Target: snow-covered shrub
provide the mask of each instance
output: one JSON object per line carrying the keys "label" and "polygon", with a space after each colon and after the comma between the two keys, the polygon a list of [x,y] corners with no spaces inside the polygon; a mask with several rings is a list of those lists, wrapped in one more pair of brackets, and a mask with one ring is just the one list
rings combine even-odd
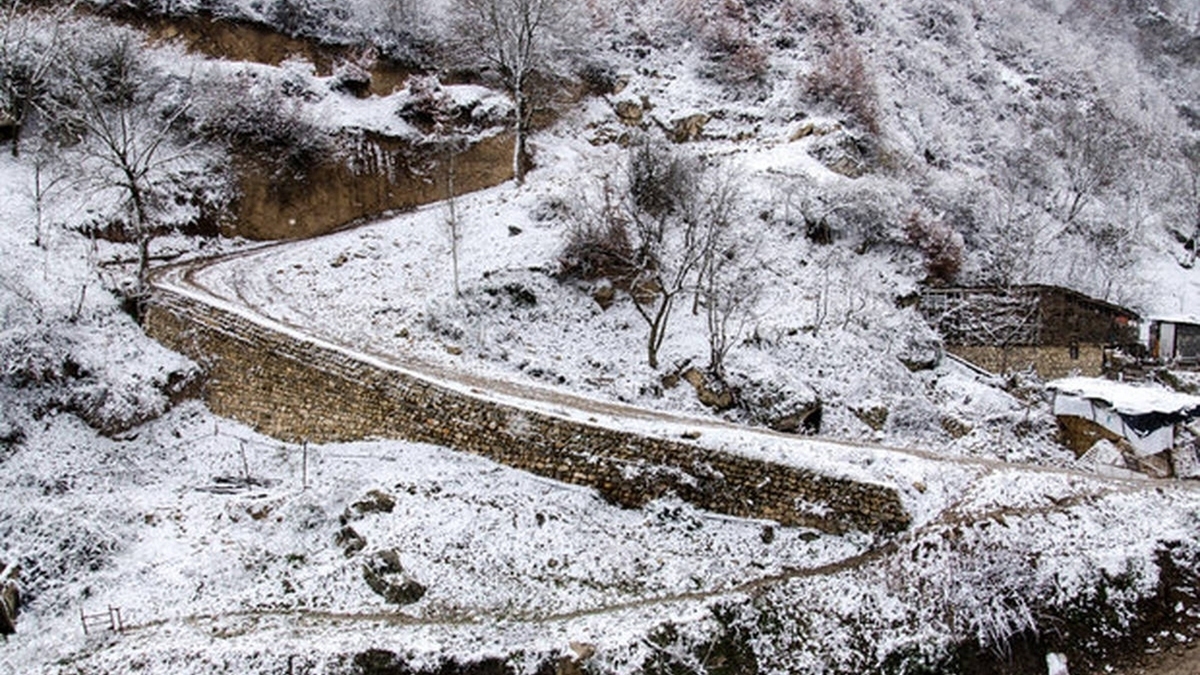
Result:
{"label": "snow-covered shrub", "polygon": [[902,218],[896,206],[896,196],[890,193],[891,187],[882,183],[866,184],[860,178],[854,185],[847,185],[835,190],[829,190],[819,198],[823,204],[820,208],[827,214],[824,218],[836,236],[848,239],[857,253],[865,253],[883,247],[895,245],[904,241],[900,225]]}
{"label": "snow-covered shrub", "polygon": [[698,168],[694,162],[679,155],[664,143],[646,139],[638,144],[630,154],[628,166],[628,188],[634,205],[654,218],[661,217],[678,209],[681,200],[695,179]]}
{"label": "snow-covered shrub", "polygon": [[615,69],[610,65],[597,62],[589,62],[580,67],[577,71],[576,75],[583,83],[587,87],[588,93],[598,96],[610,95],[617,86],[617,77]]}
{"label": "snow-covered shrub", "polygon": [[[585,205],[574,209],[558,260],[558,275],[560,279],[567,280],[594,281],[606,278],[617,286],[627,287],[637,274],[634,251],[626,222],[621,219],[594,213],[591,206]],[[608,211],[614,206],[608,205],[601,210]]]}
{"label": "snow-covered shrub", "polygon": [[44,326],[26,324],[10,326],[0,334],[0,363],[4,364],[0,374],[4,385],[16,388],[24,388],[53,384],[61,381],[72,368],[67,356],[67,344],[60,332]]}
{"label": "snow-covered shrub", "polygon": [[456,120],[460,112],[454,99],[442,86],[436,75],[414,75],[407,80],[406,89],[408,96],[396,113],[402,118],[431,130],[440,125],[446,125]]}
{"label": "snow-covered shrub", "polygon": [[[115,553],[123,547],[122,537],[104,526],[94,513],[47,503],[10,502],[0,505],[0,541],[8,562],[18,564],[21,570],[21,588],[27,603],[37,603],[40,596],[54,589],[70,585],[107,566]],[[60,594],[51,594],[65,604],[67,597]]]}
{"label": "snow-covered shrub", "polygon": [[715,73],[724,83],[733,84],[762,80],[769,68],[769,56],[765,47],[754,40],[751,34],[751,18],[745,3],[741,0],[720,0],[716,2],[706,2],[699,0],[677,0],[678,9],[690,28],[698,37],[717,67]]}
{"label": "snow-covered shrub", "polygon": [[210,139],[224,143],[236,151],[254,153],[255,157],[267,159],[280,172],[303,173],[321,161],[332,150],[333,140],[307,113],[298,96],[288,96],[286,82],[263,77],[251,72],[243,72],[234,78],[208,82],[199,98],[197,114],[201,132]]}
{"label": "snow-covered shrub", "polygon": [[874,135],[880,132],[882,120],[874,81],[861,50],[846,27],[839,10],[830,2],[824,2],[814,19],[813,40],[822,50],[803,81],[806,93],[818,102],[829,102],[850,115],[866,130]]}
{"label": "snow-covered shrub", "polygon": [[964,260],[964,244],[962,236],[941,219],[932,219],[917,208],[909,214],[905,227],[905,233],[910,243],[921,251],[924,256],[927,280],[942,283],[952,283],[962,268]]}

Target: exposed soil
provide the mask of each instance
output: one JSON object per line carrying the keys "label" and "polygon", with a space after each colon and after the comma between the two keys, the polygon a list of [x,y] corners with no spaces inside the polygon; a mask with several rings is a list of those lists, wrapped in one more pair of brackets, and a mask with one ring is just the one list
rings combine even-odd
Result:
{"label": "exposed soil", "polygon": [[254,62],[276,66],[291,58],[301,58],[313,63],[319,76],[330,76],[342,63],[355,63],[370,73],[370,94],[386,96],[404,87],[407,77],[420,70],[412,66],[373,56],[368,48],[320,44],[314,41],[286,36],[266,26],[199,15],[185,17],[171,17],[121,16],[117,18],[144,31],[154,41],[180,41],[190,51],[214,58]]}
{"label": "exposed soil", "polygon": [[[222,233],[228,236],[240,236],[258,240],[281,240],[307,238],[330,232],[356,220],[370,218],[389,211],[410,209],[444,199],[448,196],[449,152],[441,152],[436,148],[418,148],[403,140],[368,133],[359,147],[354,163],[339,157],[324,161],[300,175],[272,170],[269,160],[242,158],[238,163],[239,197],[235,216]],[[500,133],[481,140],[454,154],[455,190],[464,193],[495,186],[511,178],[512,134]]]}

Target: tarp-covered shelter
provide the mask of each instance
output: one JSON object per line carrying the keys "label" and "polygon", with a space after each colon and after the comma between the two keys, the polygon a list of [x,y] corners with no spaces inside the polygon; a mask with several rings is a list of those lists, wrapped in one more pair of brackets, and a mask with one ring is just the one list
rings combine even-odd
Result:
{"label": "tarp-covered shelter", "polygon": [[[1154,386],[1138,386],[1096,378],[1075,377],[1051,381],[1047,386],[1055,392],[1054,413],[1063,424],[1064,418],[1083,420],[1106,430],[1111,436],[1110,440],[1124,440],[1139,460],[1174,451],[1177,427],[1200,416],[1200,397],[1185,394]],[[1080,455],[1091,447],[1086,447],[1072,447]],[[1177,457],[1164,457],[1178,467]],[[1190,457],[1185,464],[1192,466],[1194,458]]]}

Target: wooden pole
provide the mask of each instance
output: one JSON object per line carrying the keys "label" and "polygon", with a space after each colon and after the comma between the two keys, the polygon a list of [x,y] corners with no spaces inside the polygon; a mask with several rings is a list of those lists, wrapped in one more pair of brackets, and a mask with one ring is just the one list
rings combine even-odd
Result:
{"label": "wooden pole", "polygon": [[247,484],[249,484],[250,476],[245,448],[245,441],[240,439],[239,440],[239,446],[243,469],[243,477]]}

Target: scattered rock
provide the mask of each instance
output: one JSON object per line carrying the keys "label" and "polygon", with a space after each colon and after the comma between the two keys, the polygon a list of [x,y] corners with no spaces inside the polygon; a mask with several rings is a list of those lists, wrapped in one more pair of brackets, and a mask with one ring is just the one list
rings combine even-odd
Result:
{"label": "scattered rock", "polygon": [[710,118],[705,113],[699,113],[676,119],[672,123],[671,139],[676,143],[684,143],[697,141],[703,139],[704,129]]}
{"label": "scattered rock", "polygon": [[760,537],[762,542],[765,544],[771,544],[775,539],[776,534],[773,526],[768,524],[763,526]]}
{"label": "scattered rock", "polygon": [[508,233],[510,237],[519,235],[524,231],[520,227],[513,225],[508,225]]}
{"label": "scattered rock", "polygon": [[394,510],[396,502],[394,498],[387,493],[380,490],[371,490],[366,493],[365,498],[353,503],[351,508],[361,516],[370,513],[390,513]]}
{"label": "scattered rock", "polygon": [[450,354],[455,356],[459,356],[463,353],[463,349],[461,347],[454,345],[445,345],[445,351]]}
{"label": "scattered rock", "polygon": [[681,378],[679,372],[670,372],[663,375],[660,380],[663,388],[667,390],[674,389],[679,383]]}
{"label": "scattered rock", "polygon": [[940,420],[940,426],[948,435],[955,439],[960,439],[971,433],[972,427],[966,423],[954,417],[948,416],[943,416]]}
{"label": "scattered rock", "polygon": [[344,526],[335,536],[335,544],[343,548],[345,556],[349,558],[365,548],[367,543],[366,539],[350,526]]}
{"label": "scattered rock", "polygon": [[606,282],[597,284],[592,293],[592,297],[602,310],[606,310],[610,308],[615,301],[616,295],[616,289],[611,283]]}
{"label": "scattered rock", "polygon": [[626,99],[615,102],[613,107],[619,121],[625,126],[634,127],[640,126],[643,120],[644,110],[640,103],[636,101]]}
{"label": "scattered rock", "polygon": [[571,641],[568,648],[576,655],[574,657],[568,656],[562,656],[559,661],[555,670],[555,675],[582,675],[586,672],[585,663],[595,655],[596,651],[596,647],[590,644]]}
{"label": "scattered rock", "polygon": [[701,436],[701,432],[693,430],[689,430],[682,433],[681,438],[688,440],[698,440]]}
{"label": "scattered rock", "polygon": [[682,373],[681,377],[693,386],[701,403],[717,411],[724,411],[733,408],[737,403],[736,392],[725,382],[712,374],[695,367],[690,367]]}
{"label": "scattered rock", "polygon": [[842,130],[842,126],[839,122],[825,120],[823,121],[809,120],[800,125],[789,137],[789,142],[794,142],[815,135],[822,136]]}
{"label": "scattered rock", "polygon": [[885,407],[880,405],[865,407],[852,407],[850,410],[856,417],[874,431],[882,431],[886,424],[889,414],[889,410]]}
{"label": "scattered rock", "polygon": [[16,565],[6,566],[0,563],[0,592],[0,633],[7,641],[7,635],[15,634],[16,630],[15,626],[20,607],[20,595],[17,583],[17,579],[19,575],[19,569]]}
{"label": "scattered rock", "polygon": [[403,606],[417,602],[423,597],[426,591],[425,586],[410,578],[405,572],[400,562],[398,550],[386,549],[372,554],[364,563],[362,568],[364,579],[370,588],[390,603]]}
{"label": "scattered rock", "polygon": [[591,132],[588,139],[590,144],[597,147],[609,144],[615,143],[623,147],[628,147],[631,141],[631,137],[629,133],[624,127],[609,123],[589,125]]}
{"label": "scattered rock", "polygon": [[597,651],[595,646],[589,643],[584,643],[573,641],[569,642],[569,648],[574,652],[580,661],[585,661],[593,657]]}

